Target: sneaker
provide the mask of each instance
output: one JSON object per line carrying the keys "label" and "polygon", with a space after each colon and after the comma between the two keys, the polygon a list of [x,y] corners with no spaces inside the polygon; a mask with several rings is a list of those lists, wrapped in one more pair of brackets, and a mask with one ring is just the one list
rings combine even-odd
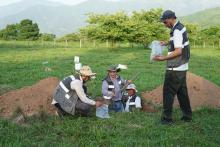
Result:
{"label": "sneaker", "polygon": [[181,118],[182,121],[187,122],[191,122],[192,120],[192,118],[184,116]]}

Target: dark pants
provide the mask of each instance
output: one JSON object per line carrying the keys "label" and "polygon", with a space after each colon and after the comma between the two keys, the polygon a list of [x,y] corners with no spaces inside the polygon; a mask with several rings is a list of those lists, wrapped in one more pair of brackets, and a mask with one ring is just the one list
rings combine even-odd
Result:
{"label": "dark pants", "polygon": [[192,118],[192,113],[189,98],[187,89],[186,78],[186,71],[168,71],[167,69],[165,76],[165,78],[163,90],[163,110],[162,119],[172,119],[172,109],[175,95],[177,95],[178,100],[183,114],[183,117]]}
{"label": "dark pants", "polygon": [[[75,113],[76,115],[85,117],[90,116],[91,106],[91,105],[84,103],[80,100],[78,100],[75,107]],[[55,105],[58,110],[59,117],[60,116],[68,116],[72,115],[64,111],[58,103],[56,104]]]}

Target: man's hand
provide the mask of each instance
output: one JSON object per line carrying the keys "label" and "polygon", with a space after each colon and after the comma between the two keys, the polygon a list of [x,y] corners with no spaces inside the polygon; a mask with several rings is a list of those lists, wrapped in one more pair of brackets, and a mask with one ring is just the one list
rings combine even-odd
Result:
{"label": "man's hand", "polygon": [[158,55],[154,57],[153,60],[158,61],[162,61],[166,60],[165,56]]}
{"label": "man's hand", "polygon": [[96,101],[96,105],[95,103],[96,108],[102,106],[103,104],[104,103],[100,101]]}
{"label": "man's hand", "polygon": [[165,41],[164,41],[160,41],[160,45],[163,46],[165,46],[169,43]]}
{"label": "man's hand", "polygon": [[132,82],[132,80],[127,80],[128,84],[131,84]]}

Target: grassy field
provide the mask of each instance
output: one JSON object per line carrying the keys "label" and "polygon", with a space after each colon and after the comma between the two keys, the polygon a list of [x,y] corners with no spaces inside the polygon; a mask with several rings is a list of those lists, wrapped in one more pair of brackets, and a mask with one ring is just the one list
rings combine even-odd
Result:
{"label": "grassy field", "polygon": [[[212,109],[204,108],[193,113],[193,123],[184,123],[179,120],[181,115],[179,109],[175,110],[174,116],[175,124],[172,126],[163,126],[159,124],[160,113],[153,113],[155,114],[140,112],[137,114],[130,114],[126,113],[112,114],[112,118],[108,120],[101,120],[94,117],[90,118],[73,118],[75,117],[61,119],[56,117],[36,117],[28,118],[26,126],[19,126],[8,121],[0,119],[0,142],[1,146],[168,146],[213,146],[220,147],[220,113],[219,109]],[[129,79],[137,72],[141,72],[139,78],[134,82],[140,92],[149,91],[162,84],[164,76],[165,63],[149,63],[149,58],[150,50],[136,47],[134,48],[116,48],[112,49],[108,48],[90,48],[68,47],[70,48],[59,47],[55,48],[51,46],[44,48],[40,45],[36,45],[28,47],[20,45],[0,44],[0,86],[16,89],[33,84],[42,79],[52,76],[62,78],[69,75],[73,72],[73,59],[75,55],[81,56],[81,62],[85,65],[90,65],[94,72],[97,72],[97,79],[88,83],[90,94],[96,93],[97,95],[101,95],[101,81],[106,74],[106,70],[110,64],[120,63],[128,65],[128,70],[120,72],[123,77]],[[220,86],[220,49],[216,48],[215,49],[209,48],[204,49],[200,48],[193,48],[191,51],[190,71],[207,79]],[[51,67],[51,71],[44,70]]]}

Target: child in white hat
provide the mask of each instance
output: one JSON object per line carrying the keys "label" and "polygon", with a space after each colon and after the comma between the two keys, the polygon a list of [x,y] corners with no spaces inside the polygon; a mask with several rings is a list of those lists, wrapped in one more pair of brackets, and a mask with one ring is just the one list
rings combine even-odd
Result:
{"label": "child in white hat", "polygon": [[131,112],[135,110],[136,109],[141,109],[141,98],[135,94],[137,93],[136,86],[133,84],[129,84],[126,89],[127,93],[128,93],[128,97],[126,102],[125,105],[125,112]]}

